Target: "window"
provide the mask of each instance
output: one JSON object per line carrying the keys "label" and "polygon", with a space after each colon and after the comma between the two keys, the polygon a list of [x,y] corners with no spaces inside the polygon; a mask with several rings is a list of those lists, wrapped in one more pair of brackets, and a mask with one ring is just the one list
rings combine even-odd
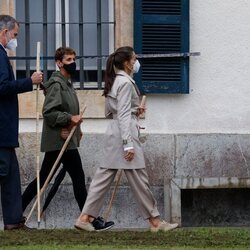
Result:
{"label": "window", "polygon": [[[144,93],[189,93],[189,57],[187,56],[189,51],[189,0],[135,0],[134,5],[134,47],[137,54],[143,54],[144,58],[139,59],[142,67],[140,73],[135,75],[135,79],[140,89]],[[151,57],[146,58],[146,54],[165,54],[167,53],[172,53],[176,55],[169,57]]]}
{"label": "window", "polygon": [[54,61],[54,54],[57,47],[64,46],[69,46],[75,49],[78,57],[77,64],[77,72],[75,80],[79,88],[84,89],[100,89],[102,86],[103,70],[105,69],[105,62],[104,57],[108,56],[114,49],[114,0],[38,0],[34,1],[28,0],[16,0],[16,17],[20,24],[20,32],[16,56],[17,62],[17,76],[20,77],[30,76],[30,71],[35,70],[36,42],[42,41],[42,49],[41,53],[42,59],[41,63],[44,76],[46,81],[54,70],[56,69]]}

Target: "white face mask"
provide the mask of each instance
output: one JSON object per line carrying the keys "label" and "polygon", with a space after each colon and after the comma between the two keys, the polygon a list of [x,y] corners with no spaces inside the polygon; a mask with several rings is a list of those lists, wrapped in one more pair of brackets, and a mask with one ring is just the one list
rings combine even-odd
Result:
{"label": "white face mask", "polygon": [[10,39],[7,44],[6,47],[6,48],[11,50],[15,50],[17,46],[17,39],[15,38],[11,39]]}
{"label": "white face mask", "polygon": [[12,39],[7,43],[6,48],[11,50],[15,50],[17,46],[17,39]]}
{"label": "white face mask", "polygon": [[138,73],[140,68],[140,64],[138,60],[137,59],[133,66],[133,71],[134,73]]}

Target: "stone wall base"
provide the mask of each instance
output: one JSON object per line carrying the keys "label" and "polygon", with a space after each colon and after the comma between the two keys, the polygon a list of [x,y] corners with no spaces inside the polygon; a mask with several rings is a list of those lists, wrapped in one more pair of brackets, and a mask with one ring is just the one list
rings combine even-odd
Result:
{"label": "stone wall base", "polygon": [[[147,134],[147,140],[143,145],[145,154],[146,166],[149,176],[151,188],[157,200],[159,209],[163,217],[173,222],[176,221],[181,224],[182,220],[181,203],[181,190],[189,189],[210,188],[221,188],[228,189],[234,187],[249,188],[250,168],[250,135],[246,134]],[[50,205],[41,224],[41,228],[72,228],[76,219],[80,212],[74,197],[70,177],[67,175],[60,188],[56,196]],[[132,194],[128,186],[126,178],[123,176],[115,199],[110,219],[115,221],[117,228],[147,228],[148,224],[142,218]],[[89,185],[97,167],[102,166],[103,152],[103,134],[85,134],[82,141],[79,149],[86,178],[87,185]],[[36,166],[35,148],[36,137],[35,133],[22,133],[19,138],[20,146],[17,151],[20,167],[22,187],[23,189],[34,179]],[[37,226],[35,214],[31,221],[31,225]],[[2,212],[0,208],[0,229],[2,226]],[[106,200],[106,206],[110,196],[110,192]],[[205,226],[196,222],[196,226]],[[41,162],[43,155],[41,152]],[[25,215],[29,212],[28,208]]]}

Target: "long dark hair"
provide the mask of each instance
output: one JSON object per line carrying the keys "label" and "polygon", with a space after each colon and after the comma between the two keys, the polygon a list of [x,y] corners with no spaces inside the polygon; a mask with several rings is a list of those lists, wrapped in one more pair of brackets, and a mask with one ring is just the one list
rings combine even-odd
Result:
{"label": "long dark hair", "polygon": [[116,75],[114,67],[115,65],[116,69],[123,70],[124,68],[124,63],[131,60],[134,50],[132,47],[126,46],[125,47],[121,47],[119,48],[113,53],[109,56],[106,65],[105,78],[105,82],[103,94],[106,98],[113,85],[115,78]]}

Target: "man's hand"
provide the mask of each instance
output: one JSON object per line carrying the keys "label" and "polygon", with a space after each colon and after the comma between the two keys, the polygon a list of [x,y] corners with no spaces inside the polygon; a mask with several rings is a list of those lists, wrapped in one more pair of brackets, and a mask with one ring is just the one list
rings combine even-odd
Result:
{"label": "man's hand", "polygon": [[41,72],[34,72],[31,77],[32,83],[32,84],[37,85],[39,85],[43,80],[43,73]]}
{"label": "man's hand", "polygon": [[[61,130],[61,134],[60,135],[63,140],[66,140],[68,137],[72,128],[71,126],[70,126],[66,128],[62,128]],[[80,140],[81,140],[83,136],[83,132],[81,130],[80,132]]]}
{"label": "man's hand", "polygon": [[71,117],[71,126],[80,125],[78,124],[82,123],[83,120],[80,115],[75,115]]}
{"label": "man's hand", "polygon": [[130,149],[126,151],[124,158],[128,161],[132,161],[134,158],[135,153],[134,149]]}
{"label": "man's hand", "polygon": [[61,131],[61,138],[64,140],[66,140],[68,137],[70,133],[70,129],[69,131],[68,128],[62,128]]}

